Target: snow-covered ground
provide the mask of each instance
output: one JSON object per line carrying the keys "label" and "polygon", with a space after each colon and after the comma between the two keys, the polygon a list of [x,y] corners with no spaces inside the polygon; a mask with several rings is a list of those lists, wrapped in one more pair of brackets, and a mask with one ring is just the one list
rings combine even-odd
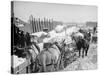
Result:
{"label": "snow-covered ground", "polygon": [[63,71],[68,71],[81,70],[90,70],[97,69],[97,45],[95,44],[91,44],[89,49],[88,56],[83,58],[82,57],[78,58],[78,59],[67,66],[66,65],[66,69],[65,67]]}

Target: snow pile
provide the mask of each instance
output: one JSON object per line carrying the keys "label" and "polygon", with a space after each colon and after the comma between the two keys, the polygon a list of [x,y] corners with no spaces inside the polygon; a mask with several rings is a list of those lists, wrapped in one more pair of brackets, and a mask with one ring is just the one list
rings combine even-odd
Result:
{"label": "snow pile", "polygon": [[60,25],[57,25],[57,27],[55,29],[56,32],[59,33],[63,31],[64,30],[64,26]]}
{"label": "snow pile", "polygon": [[56,30],[53,30],[51,31],[47,34],[51,37],[47,38],[45,38],[43,39],[43,43],[51,42],[49,41],[58,35],[57,34],[55,31]]}
{"label": "snow pile", "polygon": [[70,36],[66,36],[65,41],[65,43],[66,45],[72,43],[72,40]]}
{"label": "snow pile", "polygon": [[50,37],[48,38],[43,39],[43,41],[44,43],[51,42],[51,43],[56,42],[62,42],[65,38],[65,32],[64,31],[60,33],[56,33],[53,29],[53,31],[49,32]]}
{"label": "snow pile", "polygon": [[56,36],[60,36],[63,37],[61,36],[65,37],[66,35],[64,30],[63,32],[59,33],[58,32]]}
{"label": "snow pile", "polygon": [[55,30],[50,31],[48,34],[50,37],[55,37],[57,34]]}
{"label": "snow pile", "polygon": [[18,66],[26,61],[26,58],[19,58],[15,55],[12,55],[13,60],[12,61],[13,66],[12,64],[13,68],[14,68]]}
{"label": "snow pile", "polygon": [[57,42],[61,43],[65,38],[62,36],[57,36],[48,41],[53,42]]}
{"label": "snow pile", "polygon": [[71,27],[66,29],[66,35],[72,35],[72,33],[74,33],[78,32],[79,28],[74,26],[75,27]]}
{"label": "snow pile", "polygon": [[43,35],[47,35],[47,33],[42,31],[40,32],[33,33],[30,35],[36,35],[37,37],[41,37]]}

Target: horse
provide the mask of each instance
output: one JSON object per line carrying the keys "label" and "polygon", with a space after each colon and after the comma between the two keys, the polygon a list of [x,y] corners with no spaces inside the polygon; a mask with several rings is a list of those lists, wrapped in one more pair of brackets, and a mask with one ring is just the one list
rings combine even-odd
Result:
{"label": "horse", "polygon": [[85,55],[86,57],[88,52],[89,46],[89,41],[86,40],[86,39],[79,36],[80,37],[72,36],[72,40],[74,40],[76,45],[76,48],[79,52],[79,58],[81,55],[81,48],[82,50],[82,57],[84,57],[84,53],[85,51]]}
{"label": "horse", "polygon": [[31,65],[30,64],[30,69],[32,73],[36,71],[37,70],[35,66],[36,66],[36,65],[35,61],[37,56],[40,52],[40,51],[36,44],[34,43],[32,43],[27,49],[26,54],[27,52],[28,59],[30,59]]}
{"label": "horse", "polygon": [[[36,63],[37,63],[39,68],[39,72],[46,72],[51,71],[49,72],[56,70],[60,69],[59,68],[60,58],[61,54],[59,49],[57,45],[55,44],[57,43],[52,43],[50,48],[44,50],[40,52],[40,53],[37,57]],[[50,66],[51,66],[50,70],[48,70],[46,69]]]}
{"label": "horse", "polygon": [[90,31],[81,30],[81,29],[78,31],[84,35],[84,39],[86,39],[89,43],[91,41],[92,37],[92,35]]}

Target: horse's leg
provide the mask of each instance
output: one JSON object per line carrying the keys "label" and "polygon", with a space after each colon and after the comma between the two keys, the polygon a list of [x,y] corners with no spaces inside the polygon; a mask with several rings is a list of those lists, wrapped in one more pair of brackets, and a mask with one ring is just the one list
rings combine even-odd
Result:
{"label": "horse's leg", "polygon": [[57,71],[57,63],[55,64],[54,62],[54,70]]}
{"label": "horse's leg", "polygon": [[46,72],[46,55],[43,55],[43,62],[42,71],[45,72]]}
{"label": "horse's leg", "polygon": [[62,62],[64,61],[61,61],[61,56],[60,55],[57,63],[57,72],[59,70],[60,62],[61,62],[61,66],[63,66]]}
{"label": "horse's leg", "polygon": [[55,71],[54,64],[52,64],[51,67],[50,73],[51,72]]}
{"label": "horse's leg", "polygon": [[85,51],[87,50],[83,48],[82,51],[82,58],[84,58],[84,51]]}
{"label": "horse's leg", "polygon": [[59,63],[60,66],[60,69],[64,69],[64,64],[63,57],[61,57],[60,61],[60,65]]}
{"label": "horse's leg", "polygon": [[32,62],[30,66],[30,71],[31,73],[35,72],[34,64]]}
{"label": "horse's leg", "polygon": [[33,64],[34,68],[34,72],[39,72],[40,70],[39,61],[37,59],[34,65]]}
{"label": "horse's leg", "polygon": [[85,55],[86,57],[89,49],[89,45],[88,45],[85,51]]}
{"label": "horse's leg", "polygon": [[87,56],[88,50],[85,51],[85,56]]}
{"label": "horse's leg", "polygon": [[79,58],[81,55],[81,49],[79,49]]}

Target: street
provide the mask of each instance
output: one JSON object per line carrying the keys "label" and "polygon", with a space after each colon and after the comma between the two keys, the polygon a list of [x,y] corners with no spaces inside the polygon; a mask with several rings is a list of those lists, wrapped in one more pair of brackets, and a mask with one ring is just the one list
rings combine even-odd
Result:
{"label": "street", "polygon": [[90,70],[97,69],[97,45],[95,44],[90,44],[89,53],[88,51],[88,56],[84,57],[85,58],[79,57],[81,58],[75,59],[77,60],[73,62],[67,66],[66,67],[65,69],[64,67],[64,71],[68,71],[81,70]]}

